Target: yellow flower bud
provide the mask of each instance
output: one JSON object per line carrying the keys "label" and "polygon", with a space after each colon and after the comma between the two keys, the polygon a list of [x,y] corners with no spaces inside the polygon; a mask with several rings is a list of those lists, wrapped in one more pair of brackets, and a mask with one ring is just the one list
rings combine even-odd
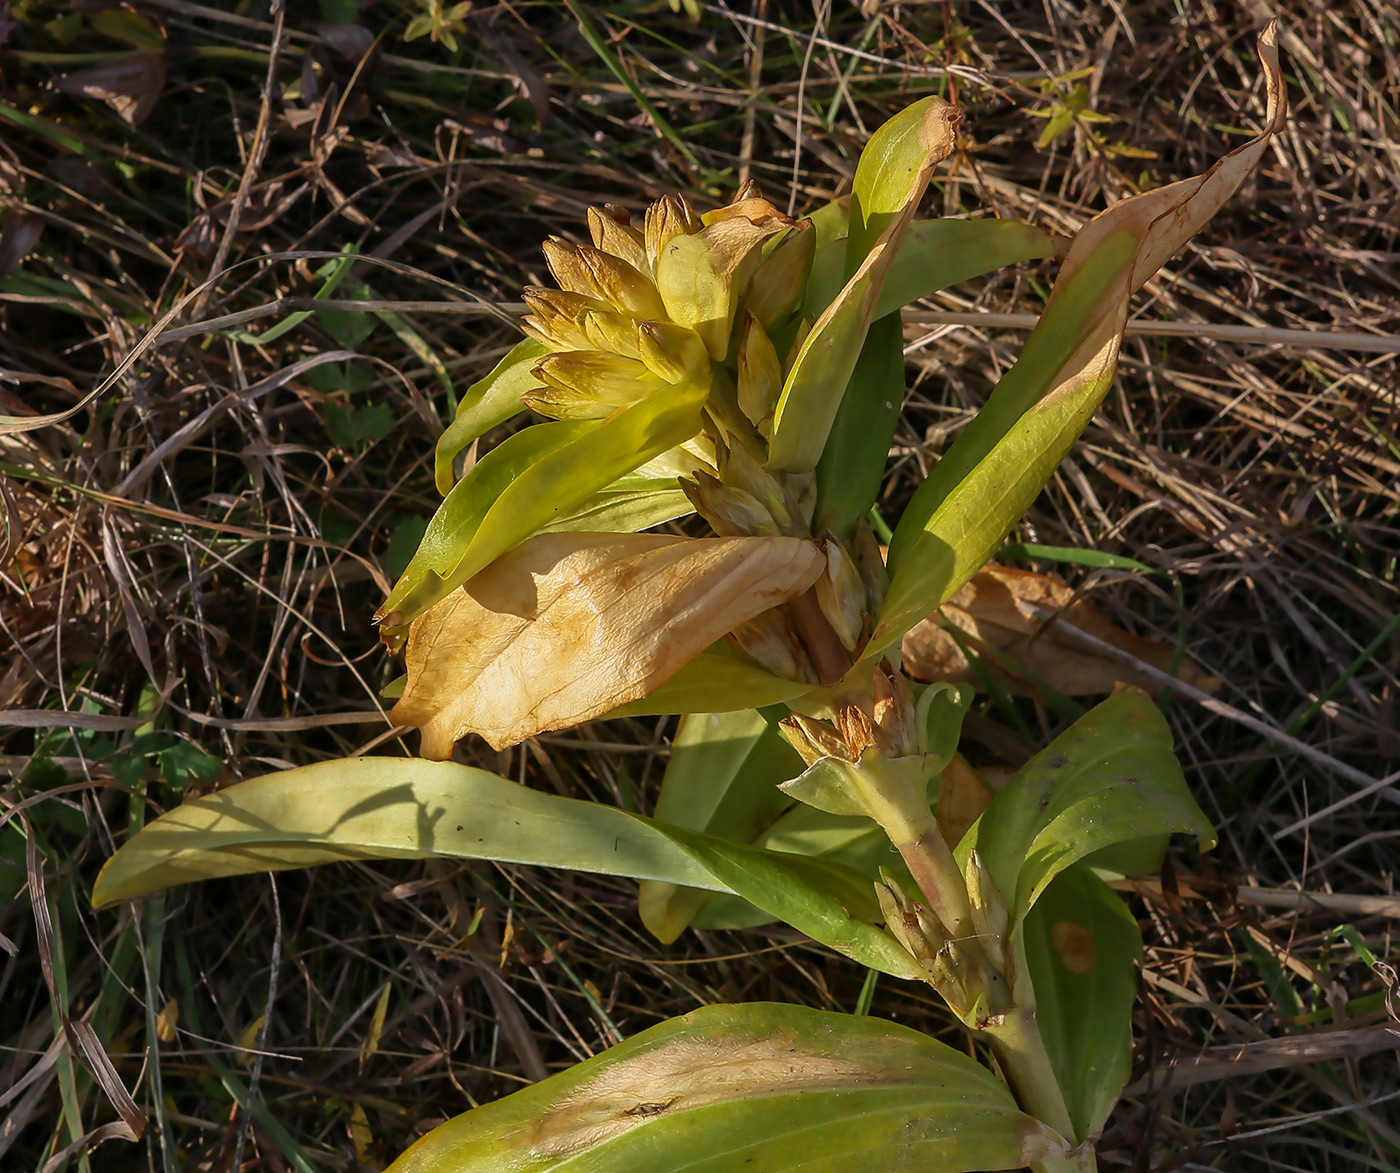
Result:
{"label": "yellow flower bud", "polygon": [[758,500],[742,490],[728,486],[703,471],[696,471],[693,480],[681,480],[680,486],[699,513],[719,537],[768,536],[780,536],[780,532],[768,511]]}
{"label": "yellow flower bud", "polygon": [[534,373],[548,387],[589,397],[614,407],[632,403],[664,387],[666,382],[653,374],[639,361],[601,350],[577,350],[546,356],[534,369]]}
{"label": "yellow flower bud", "polygon": [[644,244],[646,256],[654,273],[660,253],[675,236],[697,234],[703,226],[699,218],[683,195],[669,194],[651,205],[647,210],[644,221]]}
{"label": "yellow flower bud", "polygon": [[522,319],[527,334],[554,350],[590,349],[592,345],[582,322],[588,313],[607,310],[607,303],[591,297],[549,288],[527,287],[522,297],[533,314]]}
{"label": "yellow flower bud", "polygon": [[578,257],[587,270],[603,298],[617,309],[640,319],[664,317],[665,307],[651,279],[623,259],[589,246],[580,246],[577,250]]}
{"label": "yellow flower bud", "polygon": [[817,677],[784,608],[779,608],[762,613],[754,619],[738,626],[728,636],[731,643],[772,673],[785,679],[816,684]]}
{"label": "yellow flower bud", "polygon": [[863,636],[866,617],[866,594],[864,586],[852,560],[842,545],[833,539],[827,539],[822,545],[827,558],[826,568],[815,584],[816,597],[823,614],[831,625],[842,645],[849,652],[855,652]]}
{"label": "yellow flower bud", "polygon": [[590,232],[594,246],[623,260],[644,274],[650,271],[643,235],[630,222],[630,214],[623,208],[609,204],[601,208],[590,207],[587,213]]}
{"label": "yellow flower bud", "polygon": [[737,361],[737,393],[739,407],[765,439],[770,437],[773,416],[783,385],[783,371],[777,352],[759,320],[751,315],[746,315],[741,335]]}
{"label": "yellow flower bud", "polygon": [[769,330],[785,322],[799,306],[804,298],[816,246],[816,233],[809,219],[798,224],[770,251],[756,270],[750,282],[745,307]]}
{"label": "yellow flower bud", "polygon": [[550,271],[561,290],[603,301],[608,300],[590,270],[584,263],[577,247],[560,238],[551,236],[544,241],[542,248]]}
{"label": "yellow flower bud", "polygon": [[645,321],[637,325],[636,332],[641,359],[648,369],[669,383],[685,381],[699,382],[708,377],[710,360],[703,341],[695,331],[666,321]]}
{"label": "yellow flower bud", "polygon": [[849,762],[851,758],[847,745],[834,727],[827,723],[793,712],[781,721],[786,738],[810,768],[824,757],[830,757]]}
{"label": "yellow flower bud", "polygon": [[637,321],[629,315],[610,310],[592,312],[586,315],[582,324],[590,346],[615,353],[631,359],[641,359],[637,336]]}

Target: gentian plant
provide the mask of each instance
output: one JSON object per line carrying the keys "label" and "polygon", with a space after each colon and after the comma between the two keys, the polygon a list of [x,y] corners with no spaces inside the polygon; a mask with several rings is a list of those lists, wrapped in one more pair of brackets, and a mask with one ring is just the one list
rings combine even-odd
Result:
{"label": "gentian plant", "polygon": [[[989,1066],[913,1030],[875,1019],[772,1004],[710,1006],[650,1029],[563,1073],[450,1121],[418,1141],[392,1168],[399,1173],[679,1170],[1093,1170],[1095,1142],[1127,1079],[1139,930],[1103,872],[1155,866],[1171,832],[1215,838],[1183,780],[1162,715],[1141,692],[1121,691],[1086,714],[993,793],[955,755],[969,694],[954,684],[913,685],[898,666],[902,634],[949,599],[995,552],[1086,426],[1111,384],[1131,297],[1239,188],[1284,122],[1284,99],[1271,25],[1260,41],[1268,97],[1264,132],[1198,177],[1124,200],[1090,221],[1069,244],[1009,220],[915,219],[933,169],[953,150],[958,111],[936,97],[916,102],[877,130],[860,158],[850,198],[794,222],[748,184],[729,205],[701,214],[681,195],[658,200],[639,223],[612,205],[589,211],[590,245],[549,239],[544,252],[558,288],[527,290],[526,338],[466,396],[436,451],[442,502],[413,560],[376,617],[386,644],[406,657],[392,718],[421,731],[423,757],[337,760],[271,774],[186,803],[139,831],[106,865],[93,898],[106,905],[186,881],[348,859],[448,857],[510,861],[638,878],[642,919],[665,942],[694,924],[721,927],[781,921],[876,972],[929,984],[984,1045]],[[883,555],[870,520],[905,391],[900,307],[937,290],[1018,261],[1064,255],[1052,295],[1021,356],[911,499]],[[450,760],[457,740],[475,733],[499,749],[543,732],[615,714],[683,714],[654,818],[544,793]],[[479,438],[529,409],[546,420],[520,427],[457,475],[460,458]],[[643,532],[691,513],[708,525],[709,537]]]}

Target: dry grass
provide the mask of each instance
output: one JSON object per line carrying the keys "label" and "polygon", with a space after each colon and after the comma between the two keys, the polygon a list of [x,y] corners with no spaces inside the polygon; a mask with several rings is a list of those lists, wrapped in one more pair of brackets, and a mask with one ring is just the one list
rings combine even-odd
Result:
{"label": "dry grass", "polygon": [[[668,950],[643,935],[630,884],[483,866],[361,865],[194,887],[111,914],[88,911],[91,879],[112,847],[178,792],[338,755],[412,752],[385,723],[377,690],[396,672],[375,647],[368,619],[435,504],[428,454],[457,394],[511,344],[512,329],[490,313],[432,312],[443,298],[505,304],[540,277],[543,234],[577,235],[589,202],[643,203],[672,187],[717,200],[748,174],[800,212],[840,191],[866,133],[910,97],[941,91],[964,105],[966,136],[933,201],[946,213],[995,211],[1065,230],[1130,191],[1199,172],[1260,115],[1251,39],[1264,5],[852,4],[706,4],[696,25],[661,4],[479,3],[457,50],[400,37],[417,6],[402,0],[367,7],[357,33],[317,25],[354,4],[239,7],[155,0],[132,7],[164,35],[163,76],[113,77],[109,56],[129,52],[112,14],[27,0],[0,51],[0,414],[62,411],[106,381],[94,401],[60,425],[0,440],[3,504],[0,802],[28,805],[0,831],[0,1148],[6,1168],[377,1168],[425,1125],[703,1002],[769,998],[851,1010],[865,975],[787,933],[689,934]],[[1134,903],[1148,935],[1134,1085],[1105,1137],[1105,1168],[1393,1169],[1400,1157],[1395,1054],[1364,1052],[1384,1036],[1385,984],[1396,903],[1277,906],[1277,890],[1388,897],[1397,868],[1400,474],[1397,379],[1400,21],[1378,0],[1322,6],[1283,4],[1293,124],[1251,186],[1141,298],[1142,318],[1246,329],[1130,340],[1115,393],[1016,536],[1022,541],[1123,553],[1158,568],[1154,576],[1059,566],[1119,624],[1182,646],[1226,683],[1214,710],[1179,694],[1169,707],[1189,777],[1224,838],[1211,858],[1185,855]],[[890,517],[1018,351],[1019,330],[949,324],[910,326],[911,392],[883,511]],[[662,772],[669,721],[588,727],[479,761],[531,784],[646,810]],[[89,1023],[152,1124],[143,1139],[49,1159],[116,1116],[107,1093],[56,1038],[44,960],[68,1015]],[[1035,313],[1053,270],[1046,266],[954,291],[926,311]],[[1053,733],[1064,715],[1032,702],[987,707],[990,758]],[[881,983],[873,1010],[958,1041],[959,1030],[921,990]],[[1256,1049],[1177,1091],[1147,1091],[1152,1074],[1203,1046]],[[106,102],[70,93],[74,72],[106,65],[105,85],[156,104],[134,129]],[[1107,122],[1075,120],[1046,148],[1028,108],[1061,105],[1074,85]],[[1267,330],[1338,330],[1377,338],[1379,350],[1280,343]],[[349,247],[334,306],[292,322]],[[1313,756],[1276,746],[1230,710],[1305,742]],[[55,936],[44,941],[31,906],[42,879]],[[579,32],[585,10],[609,61]]]}

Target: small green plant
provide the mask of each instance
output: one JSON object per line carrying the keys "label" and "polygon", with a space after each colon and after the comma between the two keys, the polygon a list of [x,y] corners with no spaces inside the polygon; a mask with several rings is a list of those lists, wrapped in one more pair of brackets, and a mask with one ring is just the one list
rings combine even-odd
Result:
{"label": "small green plant", "polygon": [[[708,1007],[648,1030],[570,1070],[449,1122],[423,1138],[392,1166],[398,1173],[782,1169],[842,1171],[1093,1170],[1095,1142],[1127,1079],[1138,927],[1101,873],[1152,869],[1173,832],[1191,833],[1207,848],[1215,834],[1185,785],[1162,714],[1141,693],[1122,691],[1080,718],[992,796],[955,755],[969,695],[953,684],[913,685],[897,665],[902,635],[952,596],[995,552],[1080,434],[1111,384],[1130,298],[1238,189],[1284,120],[1272,26],[1260,41],[1269,98],[1264,132],[1198,177],[1124,201],[1092,220],[1071,243],[1049,304],[1022,355],[903,511],[883,559],[870,522],[904,392],[900,307],[947,285],[1060,249],[1046,233],[1004,220],[915,220],[932,169],[951,152],[958,112],[935,97],[914,104],[876,131],[859,162],[851,198],[793,222],[748,185],[730,205],[700,215],[681,196],[658,200],[639,225],[613,206],[590,211],[591,245],[545,242],[557,288],[527,290],[526,339],[466,395],[437,448],[437,482],[446,497],[377,618],[386,643],[406,654],[394,719],[421,729],[425,760],[361,758],[274,773],[186,803],[141,830],[106,864],[93,896],[99,906],[193,880],[348,859],[444,856],[510,861],[636,877],[644,922],[664,941],[697,924],[719,927],[782,921],[878,973],[929,984],[986,1046],[995,1070],[920,1033],[871,1018],[765,1004]],[[543,793],[447,759],[469,733],[500,747],[601,716],[683,714],[654,818]],[[480,437],[529,408],[546,419],[517,430],[457,477],[456,458]],[[710,526],[705,538],[641,532],[692,512]],[[947,800],[973,787],[973,817]]]}

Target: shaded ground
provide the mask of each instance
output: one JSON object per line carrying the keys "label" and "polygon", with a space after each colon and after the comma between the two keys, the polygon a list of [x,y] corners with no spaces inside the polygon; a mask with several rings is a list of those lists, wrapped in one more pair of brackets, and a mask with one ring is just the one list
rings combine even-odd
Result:
{"label": "shaded ground", "polygon": [[[851,1010],[866,975],[782,932],[692,933],[663,949],[640,929],[631,884],[486,866],[352,865],[196,888],[94,916],[86,895],[112,845],[186,791],[343,754],[412,752],[381,718],[377,690],[395,674],[367,622],[434,509],[431,447],[458,394],[517,337],[499,306],[542,277],[541,237],[581,234],[585,206],[607,200],[635,208],[676,187],[718,203],[747,175],[800,213],[840,193],[868,131],[914,96],[941,92],[965,107],[961,149],[940,173],[929,214],[994,213],[1069,231],[1113,199],[1198,172],[1255,126],[1263,106],[1251,46],[1263,5],[781,4],[701,5],[697,21],[657,5],[479,4],[456,25],[404,42],[417,3],[295,3],[278,26],[264,5],[28,3],[0,18],[0,414],[62,411],[105,380],[104,391],[65,424],[0,440],[5,536],[0,585],[0,801],[35,800],[0,831],[0,1143],[6,1168],[36,1167],[116,1114],[83,1065],[58,1050],[42,960],[74,1019],[84,1016],[153,1125],[141,1143],[110,1140],[91,1161],[101,1169],[378,1168],[423,1127],[701,1003],[766,998]],[[1128,1095],[1104,1139],[1105,1168],[1386,1169],[1400,1161],[1400,1101],[1374,1102],[1397,1087],[1394,1053],[1349,1058],[1386,1019],[1384,961],[1390,952],[1400,790],[1361,787],[1397,771],[1400,417],[1397,395],[1397,21],[1384,4],[1283,5],[1293,126],[1250,186],[1139,299],[1142,318],[1193,325],[1187,337],[1135,336],[1125,348],[1118,387],[1015,539],[1123,554],[1157,568],[1151,576],[1070,563],[1054,567],[1125,628],[1177,644],[1224,681],[1219,699],[1341,762],[1307,757],[1181,695],[1169,705],[1188,776],[1223,837],[1211,858],[1184,854],[1133,902],[1148,937],[1134,1076],[1201,1047],[1283,1040],[1181,1092]],[[931,312],[1035,313],[1054,274],[1046,264],[957,290],[910,318],[910,393],[883,512],[890,518],[1018,351],[1024,330],[942,325]],[[541,787],[648,810],[673,721],[603,724],[466,759]],[[979,756],[1006,761],[1066,723],[1051,704],[987,698]],[[961,1043],[961,1030],[920,990],[880,983],[872,1010]],[[337,302],[470,300],[483,308],[304,309],[334,276]],[[1263,330],[1348,330],[1374,342],[1334,349]],[[53,945],[43,939],[30,902],[40,880],[53,910]],[[261,1106],[243,1143],[236,1104],[253,1082]],[[1341,896],[1327,908],[1283,905],[1296,890]]]}

